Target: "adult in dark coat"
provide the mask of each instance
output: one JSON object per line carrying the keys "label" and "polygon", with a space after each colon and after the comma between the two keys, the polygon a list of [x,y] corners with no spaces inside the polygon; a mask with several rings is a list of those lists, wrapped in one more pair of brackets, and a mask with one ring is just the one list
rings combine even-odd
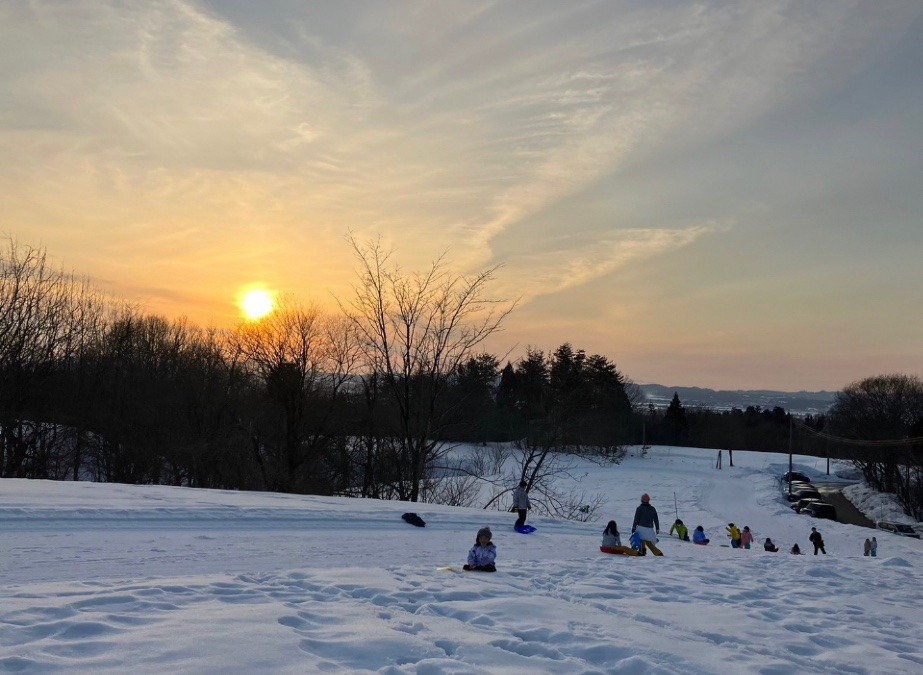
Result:
{"label": "adult in dark coat", "polygon": [[650,503],[650,496],[646,493],[641,496],[641,502],[636,510],[632,526],[632,533],[637,531],[642,541],[647,541],[655,545],[657,541],[656,535],[659,534],[659,521],[657,511]]}
{"label": "adult in dark coat", "polygon": [[819,531],[817,531],[816,527],[811,527],[811,534],[809,539],[814,546],[814,555],[817,555],[819,549],[823,554],[826,554],[822,537]]}

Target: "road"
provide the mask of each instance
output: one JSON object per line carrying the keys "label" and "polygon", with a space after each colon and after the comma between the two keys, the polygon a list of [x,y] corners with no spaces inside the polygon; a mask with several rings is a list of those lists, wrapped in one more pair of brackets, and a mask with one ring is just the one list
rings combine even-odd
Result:
{"label": "road", "polygon": [[875,529],[875,523],[869,519],[854,506],[842,493],[839,487],[818,486],[818,491],[820,491],[826,501],[835,507],[837,515],[837,521],[843,523],[857,525]]}

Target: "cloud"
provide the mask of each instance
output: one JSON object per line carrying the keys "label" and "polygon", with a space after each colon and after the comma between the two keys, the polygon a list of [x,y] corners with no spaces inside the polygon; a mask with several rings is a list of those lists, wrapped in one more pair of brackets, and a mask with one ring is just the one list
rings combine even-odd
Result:
{"label": "cloud", "polygon": [[621,229],[604,236],[593,237],[566,235],[544,243],[546,247],[540,252],[525,253],[516,260],[515,265],[503,269],[499,291],[506,297],[521,297],[524,304],[541,297],[579,287],[628,266],[641,263],[689,246],[700,239],[730,229],[731,223],[714,221],[677,228]]}
{"label": "cloud", "polygon": [[[697,225],[640,228],[636,210],[671,200],[679,186],[664,184],[636,197],[635,213],[610,205],[589,217],[547,225],[557,205],[631,172],[640,162],[725,137],[795,96],[849,71],[835,56],[859,57],[914,11],[912,4],[877,13],[848,2],[725,4],[627,3],[561,3],[359,4],[348,10],[319,3],[261,3],[257,9],[170,0],[159,2],[33,2],[0,5],[0,154],[16,160],[0,164],[0,217],[36,233],[77,267],[132,288],[160,288],[163,299],[196,282],[204,296],[258,275],[292,291],[342,284],[352,271],[344,232],[384,236],[409,266],[424,265],[447,246],[465,271],[502,261],[516,293],[534,298],[572,288],[641,260],[653,260],[718,231],[730,216],[720,203],[687,217]],[[270,31],[260,36],[255,20],[265,15]]]}

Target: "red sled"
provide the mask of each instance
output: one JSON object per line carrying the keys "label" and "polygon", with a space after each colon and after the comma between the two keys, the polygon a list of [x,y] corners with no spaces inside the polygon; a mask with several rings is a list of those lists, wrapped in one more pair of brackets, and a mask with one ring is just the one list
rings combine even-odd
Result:
{"label": "red sled", "polygon": [[610,547],[600,546],[600,551],[604,553],[611,554],[625,555],[632,556],[638,556],[639,552],[632,548],[623,546],[615,547]]}

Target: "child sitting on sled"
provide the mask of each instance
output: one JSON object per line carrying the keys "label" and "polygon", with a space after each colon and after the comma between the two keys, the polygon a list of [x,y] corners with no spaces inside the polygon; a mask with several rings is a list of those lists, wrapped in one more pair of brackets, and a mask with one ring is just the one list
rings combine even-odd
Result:
{"label": "child sitting on sled", "polygon": [[496,547],[491,541],[492,533],[489,527],[484,527],[478,530],[475,544],[469,551],[467,559],[467,564],[462,568],[467,571],[474,571],[495,572]]}
{"label": "child sitting on sled", "polygon": [[601,546],[604,548],[613,548],[622,547],[622,545],[616,523],[614,520],[610,520],[603,532]]}
{"label": "child sitting on sled", "polygon": [[710,540],[706,536],[703,526],[698,525],[693,533],[693,543],[700,545],[707,545]]}
{"label": "child sitting on sled", "polygon": [[611,519],[603,532],[600,551],[604,553],[628,555],[632,556],[639,555],[638,551],[632,548],[623,545],[621,541],[616,522]]}

